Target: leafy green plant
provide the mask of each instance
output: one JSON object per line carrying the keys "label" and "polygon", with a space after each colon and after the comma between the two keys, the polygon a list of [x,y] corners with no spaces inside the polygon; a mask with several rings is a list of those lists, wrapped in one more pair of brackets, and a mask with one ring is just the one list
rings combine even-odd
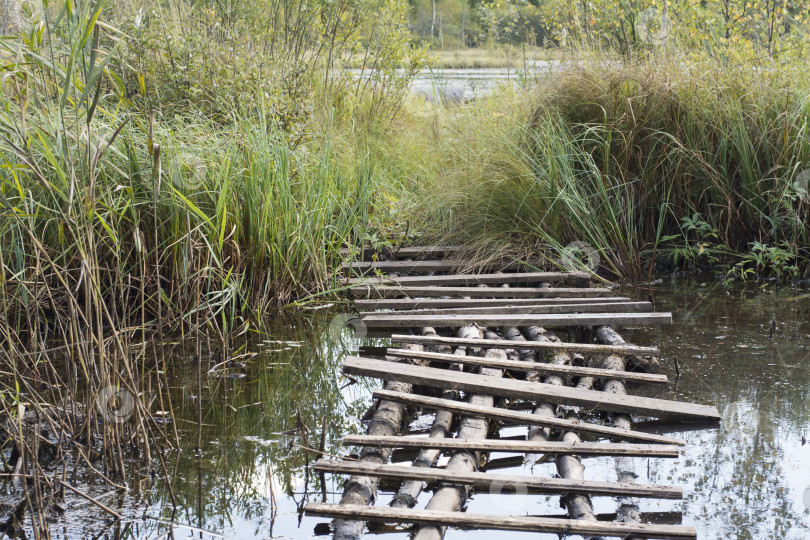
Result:
{"label": "leafy green plant", "polygon": [[737,278],[746,281],[750,278],[755,277],[759,283],[769,277],[775,278],[778,283],[784,282],[797,276],[799,271],[796,261],[797,256],[794,247],[785,242],[775,245],[769,245],[754,241],[750,246],[750,252],[742,256],[741,260],[729,269],[726,276],[727,282]]}

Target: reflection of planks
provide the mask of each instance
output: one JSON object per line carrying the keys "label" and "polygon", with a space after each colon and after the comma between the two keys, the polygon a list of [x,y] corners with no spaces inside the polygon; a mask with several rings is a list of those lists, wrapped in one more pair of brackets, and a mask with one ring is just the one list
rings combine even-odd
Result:
{"label": "reflection of planks", "polygon": [[[519,262],[486,265],[494,271],[519,270],[507,273],[459,274],[468,264],[459,258],[405,261],[455,252],[455,247],[402,248],[391,261],[346,263],[344,270],[409,273],[418,275],[347,279],[359,318],[354,328],[395,329],[391,341],[402,346],[375,347],[375,358],[349,357],[344,361],[344,374],[379,378],[408,390],[379,389],[372,394],[376,404],[367,414],[372,426],[386,425],[386,435],[347,435],[343,442],[382,457],[382,461],[318,460],[315,471],[350,476],[354,485],[370,486],[359,500],[373,504],[379,479],[402,484],[390,508],[357,504],[359,493],[346,491],[340,504],[307,503],[305,513],[335,518],[335,539],[356,538],[362,521],[412,524],[414,540],[440,539],[447,527],[645,538],[696,538],[695,529],[679,525],[638,523],[639,511],[628,521],[626,511],[608,516],[580,510],[595,496],[618,497],[625,505],[639,498],[680,499],[683,495],[681,487],[591,480],[569,474],[571,465],[581,458],[612,457],[625,463],[635,457],[657,459],[677,457],[684,440],[660,434],[602,424],[602,416],[632,415],[678,421],[685,431],[698,420],[715,426],[719,416],[715,407],[595,390],[622,383],[667,384],[666,375],[604,368],[604,358],[626,357],[630,366],[656,366],[657,347],[626,344],[620,339],[597,345],[590,336],[617,325],[668,324],[670,313],[653,313],[651,304],[616,295],[611,287],[589,287],[587,273],[521,271]],[[460,512],[469,496],[481,491],[523,498],[535,493],[559,495],[571,518],[491,515]],[[402,418],[436,410],[429,437],[399,437],[402,426],[380,411],[407,410]],[[554,460],[560,477],[536,476],[526,468],[519,474],[494,474],[492,470],[520,466],[524,456]],[[543,437],[499,439],[501,426],[525,426],[546,431]],[[580,342],[563,342],[541,327],[565,327],[586,338]],[[426,509],[415,509],[419,493],[434,485],[438,488]],[[411,452],[412,466],[393,465],[391,456],[398,453],[402,462]],[[441,453],[452,457],[447,470],[437,465]],[[517,401],[536,413],[508,408]],[[573,408],[579,414],[568,418],[560,407]],[[489,461],[490,453],[507,453],[506,457]],[[537,414],[537,404],[547,409],[548,414]],[[552,379],[562,381],[560,385],[540,383]],[[487,340],[477,327],[485,327]],[[453,436],[458,425],[467,426]],[[456,328],[462,337],[452,337]]]}

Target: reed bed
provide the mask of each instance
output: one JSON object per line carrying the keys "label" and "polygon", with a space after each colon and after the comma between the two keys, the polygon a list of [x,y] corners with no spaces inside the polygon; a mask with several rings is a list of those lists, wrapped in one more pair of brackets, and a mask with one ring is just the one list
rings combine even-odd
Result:
{"label": "reed bed", "polygon": [[798,277],[806,268],[810,254],[807,186],[810,144],[808,129],[810,84],[800,66],[772,70],[724,67],[713,63],[688,65],[674,58],[614,59],[585,57],[538,79],[526,93],[509,92],[476,107],[481,111],[449,122],[441,139],[457,152],[444,180],[436,182],[428,213],[441,223],[437,237],[446,242],[463,243],[483,257],[499,251],[524,258],[540,250],[556,261],[577,259],[566,255],[566,246],[590,244],[596,252],[603,268],[614,276],[636,279],[680,266],[685,261],[694,266],[724,264],[739,275]]}
{"label": "reed bed", "polygon": [[149,472],[168,475],[164,452],[179,445],[168,388],[167,365],[153,338],[174,335],[196,339],[199,359],[203,341],[228,355],[232,337],[259,328],[265,313],[293,300],[334,286],[340,246],[363,241],[381,178],[362,142],[342,140],[337,154],[331,113],[323,114],[324,129],[293,141],[263,114],[215,121],[191,110],[164,119],[156,109],[144,109],[130,100],[116,71],[122,68],[117,54],[127,37],[99,19],[103,3],[66,3],[58,13],[43,12],[44,21],[21,39],[2,41],[2,109],[0,113],[0,355],[0,453],[6,478],[27,478],[31,487],[18,507],[30,515],[30,531],[35,538],[48,538],[48,514],[75,488],[76,471],[82,467],[117,489]]}

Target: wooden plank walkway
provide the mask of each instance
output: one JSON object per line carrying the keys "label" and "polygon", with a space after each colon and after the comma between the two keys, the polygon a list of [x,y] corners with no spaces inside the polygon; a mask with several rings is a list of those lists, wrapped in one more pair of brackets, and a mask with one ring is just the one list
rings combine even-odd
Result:
{"label": "wooden plank walkway", "polygon": [[421,336],[401,334],[394,334],[391,339],[395,342],[463,346],[494,348],[518,348],[522,350],[544,350],[548,351],[559,350],[581,353],[604,354],[621,354],[656,355],[660,353],[657,347],[646,347],[631,345],[610,345],[575,343],[527,341],[518,343],[508,340],[501,340],[479,339],[475,340],[460,338],[432,336]]}
{"label": "wooden plank walkway", "polygon": [[545,282],[575,284],[579,282],[587,281],[590,277],[588,273],[582,272],[524,272],[520,273],[470,274],[419,276],[378,277],[368,278],[350,278],[346,284],[362,285],[443,286],[458,285],[499,284],[536,284]]}
{"label": "wooden plank walkway", "polygon": [[545,362],[524,361],[516,360],[502,360],[472,356],[462,356],[450,354],[437,353],[404,349],[388,348],[386,354],[398,358],[409,358],[417,360],[431,360],[447,362],[454,362],[462,364],[492,367],[528,372],[549,373],[557,373],[569,376],[585,376],[638,382],[655,383],[667,383],[669,378],[665,375],[631,372],[622,372],[618,373],[612,370],[569,365],[552,364]]}
{"label": "wooden plank walkway", "polygon": [[[419,298],[373,299],[359,299],[354,301],[354,306],[363,310],[382,309],[405,310],[446,308],[491,307],[566,304],[586,304],[594,302],[594,298],[577,298],[573,297],[565,298],[465,298]],[[601,303],[614,302],[625,302],[631,300],[626,297],[600,297],[597,301]]]}
{"label": "wooden plank walkway", "polygon": [[631,440],[656,443],[681,445],[685,444],[681,439],[666,436],[632,430],[625,430],[596,423],[581,422],[555,417],[545,417],[518,411],[514,411],[501,407],[486,407],[458,401],[386,390],[375,390],[373,396],[378,399],[454,412],[467,416],[485,417],[491,419],[508,421],[529,426],[537,426],[595,435],[613,440]]}
{"label": "wooden plank walkway", "polygon": [[[621,325],[645,326],[671,323],[671,314],[654,312],[651,304],[616,295],[613,288],[589,286],[589,275],[579,272],[541,272],[514,261],[487,265],[494,273],[457,273],[470,265],[453,254],[459,249],[452,246],[417,246],[386,254],[395,260],[346,262],[344,272],[394,272],[398,275],[348,278],[349,293],[370,335],[388,329],[393,346],[367,348],[375,357],[348,356],[342,369],[346,375],[373,377],[386,381],[385,388],[374,390],[368,434],[344,436],[344,445],[361,447],[360,460],[320,459],[315,465],[316,472],[350,476],[339,504],[308,502],[305,513],[332,518],[335,539],[361,537],[365,521],[411,524],[413,540],[436,540],[449,528],[523,531],[585,536],[696,539],[696,529],[679,524],[641,524],[637,498],[682,499],[682,487],[636,483],[632,459],[676,459],[685,440],[633,428],[633,422],[650,417],[703,428],[716,426],[720,416],[716,407],[628,394],[623,383],[667,385],[667,376],[649,372],[648,366],[657,366],[658,347],[627,344],[612,328]],[[502,497],[558,496],[569,517],[488,515],[461,511],[468,497],[506,485],[516,492]],[[583,479],[581,458],[614,457],[619,482]],[[552,456],[559,477],[537,476],[524,467],[521,474],[491,472]],[[435,410],[428,437],[402,436],[404,419]],[[390,507],[374,506],[379,480],[400,485]],[[595,496],[614,497],[621,502],[616,514],[595,514],[590,499]],[[498,438],[501,423],[530,430],[526,440]],[[599,338],[563,342],[545,328],[577,328],[575,335]],[[428,485],[437,487],[425,509],[414,508]],[[397,449],[397,463],[413,457],[412,466],[391,464],[391,451]],[[347,257],[352,252],[371,259],[370,251],[346,250]],[[438,467],[441,454],[451,456],[446,466]],[[487,462],[492,453],[513,455]],[[600,419],[606,415],[612,420],[606,426]],[[626,371],[627,365],[647,371]],[[429,259],[448,254],[448,259]]]}
{"label": "wooden plank walkway", "polygon": [[343,437],[343,443],[347,445],[364,446],[384,446],[396,448],[433,448],[445,450],[472,450],[484,452],[513,452],[524,453],[529,452],[553,454],[572,454],[584,456],[606,456],[627,455],[637,457],[656,457],[677,458],[679,454],[678,446],[668,445],[617,443],[585,443],[571,444],[560,442],[547,442],[488,439],[482,440],[460,439],[439,439],[424,437],[348,435]]}
{"label": "wooden plank walkway", "polygon": [[573,303],[565,304],[538,304],[511,306],[452,308],[386,311],[382,312],[372,311],[360,312],[361,316],[396,314],[397,315],[468,315],[497,313],[502,314],[509,314],[594,313],[645,312],[650,311],[654,308],[650,302],[596,302],[577,304]]}
{"label": "wooden plank walkway", "polygon": [[610,324],[633,325],[671,324],[671,313],[583,313],[521,314],[421,315],[384,314],[377,315],[364,315],[362,320],[368,328],[402,328],[425,327],[459,328],[473,324],[481,326],[514,326],[575,327],[598,326]]}
{"label": "wooden plank walkway", "polygon": [[357,519],[418,524],[452,526],[464,529],[475,529],[554,533],[562,535],[593,535],[626,538],[642,538],[680,540],[697,538],[696,530],[690,526],[656,525],[614,522],[608,523],[598,521],[588,522],[565,519],[545,518],[525,516],[511,516],[418,510],[405,511],[393,508],[317,503],[310,502],[305,506],[306,514],[341,519]]}
{"label": "wooden plank walkway", "polygon": [[581,390],[565,386],[560,386],[503,378],[491,380],[487,376],[408,364],[356,357],[347,357],[344,363],[344,374],[366,376],[387,380],[474,393],[581,407],[588,409],[633,414],[663,418],[674,418],[704,420],[720,420],[720,414],[714,406],[710,406],[638,396],[610,394],[593,390]]}
{"label": "wooden plank walkway", "polygon": [[316,462],[314,469],[321,472],[390,478],[422,480],[430,482],[442,482],[459,485],[467,485],[487,491],[494,486],[510,486],[517,490],[543,494],[584,493],[603,496],[627,496],[664,499],[683,499],[682,487],[674,486],[665,486],[589,481],[572,481],[564,479],[476,472],[464,474],[433,467],[428,468],[369,463],[358,461],[346,461],[331,459],[321,459]]}
{"label": "wooden plank walkway", "polygon": [[403,296],[440,297],[448,296],[455,297],[475,297],[528,298],[535,299],[539,298],[556,297],[562,298],[583,296],[594,297],[603,297],[612,295],[612,289],[606,288],[538,288],[526,287],[502,288],[456,287],[450,287],[389,286],[357,285],[350,289],[350,294],[359,297],[373,297],[386,298]]}

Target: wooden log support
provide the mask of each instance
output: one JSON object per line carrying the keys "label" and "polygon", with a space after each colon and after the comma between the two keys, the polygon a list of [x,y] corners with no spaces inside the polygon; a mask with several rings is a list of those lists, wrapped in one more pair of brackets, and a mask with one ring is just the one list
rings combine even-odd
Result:
{"label": "wooden log support", "polygon": [[671,323],[671,313],[615,313],[519,314],[423,315],[378,314],[365,316],[361,319],[368,328],[403,328],[427,326],[438,327],[461,327],[473,324],[484,326],[527,326],[542,325],[550,327],[562,327],[604,325],[650,325]]}
{"label": "wooden log support", "polygon": [[[403,482],[392,501],[391,506],[397,508],[411,508],[415,506],[419,494],[425,489],[426,485],[425,481],[413,479]],[[450,430],[454,415],[449,411],[437,411],[430,433],[429,438],[433,440],[443,440],[448,437],[452,437]],[[441,454],[441,449],[424,446],[412,463],[413,467],[433,467]],[[483,336],[480,329],[473,327],[465,327],[459,330],[459,336],[468,339],[479,339]],[[446,390],[441,395],[441,399],[457,400],[461,397],[456,390]],[[446,355],[452,358],[459,358],[464,356],[466,352],[464,347],[459,347],[453,355]],[[450,370],[461,371],[461,364],[455,363],[449,366]]]}
{"label": "wooden log support", "polygon": [[499,314],[543,314],[566,313],[606,313],[629,312],[649,312],[653,306],[648,302],[593,302],[595,303],[534,305],[518,306],[484,307],[470,308],[448,308],[432,310],[369,311],[361,312],[362,317],[377,315],[407,316],[414,315],[453,315],[457,316]]}
{"label": "wooden log support", "polygon": [[574,304],[625,302],[631,301],[628,297],[612,296],[592,297],[581,298],[577,297],[555,298],[426,298],[360,299],[353,301],[354,306],[359,310],[370,310],[381,309],[404,310],[452,308],[452,309],[535,305]]}
{"label": "wooden log support", "polygon": [[[456,467],[450,468],[451,463],[445,468],[426,468],[329,459],[319,459],[314,466],[314,471],[351,475],[374,476],[382,478],[410,479],[449,484],[441,486],[432,500],[433,504],[428,503],[427,509],[436,509],[438,499],[443,489],[448,488],[458,491],[458,486],[487,490],[495,486],[510,486],[520,491],[549,494],[579,493],[610,497],[623,496],[679,500],[683,498],[683,489],[678,486],[644,485],[632,483],[619,483],[514,475],[497,474],[481,472],[469,472]],[[462,454],[456,453],[454,457]],[[453,498],[452,503],[457,503]]]}
{"label": "wooden log support", "polygon": [[[589,493],[572,493],[563,494],[561,501],[571,517],[577,520],[591,522],[596,520],[594,511]],[[555,464],[560,477],[576,481],[584,481],[584,470],[578,456],[572,455],[558,455],[555,460]],[[551,343],[559,341],[556,335],[548,333],[542,328],[534,326],[526,330],[529,338],[532,342]],[[528,441],[548,442],[552,434],[549,429],[538,426],[531,426],[528,433]],[[543,418],[556,417],[556,407],[549,403],[538,403],[532,414]],[[553,353],[550,362],[555,365],[564,366],[570,365],[572,358],[568,352],[558,350]],[[546,456],[538,453],[531,453],[526,455],[525,462],[533,465]],[[562,385],[564,381],[558,376],[552,374],[544,379],[544,383],[554,385]],[[573,433],[576,438],[565,440],[571,443],[580,443],[579,438],[574,431],[566,431],[565,434]],[[586,376],[580,380],[587,386],[592,379]],[[570,423],[578,423],[579,419],[567,418]]]}
{"label": "wooden log support", "polygon": [[[367,435],[378,436],[391,436],[399,433],[406,407],[404,403],[384,400],[380,400],[376,407],[372,406],[369,413],[373,412],[367,430]],[[352,505],[367,505],[372,503],[376,497],[379,481],[378,477],[360,476],[353,476],[345,482],[341,500],[341,504]],[[353,520],[337,520],[334,524],[334,540],[356,540],[363,536],[364,522]],[[360,455],[361,462],[382,464],[388,462],[391,452],[391,448],[381,447],[364,447]],[[397,392],[410,392],[412,388],[408,383],[393,381],[388,381],[385,385],[385,390]],[[423,331],[428,336],[435,335],[435,330],[426,327]],[[416,350],[423,350],[421,345],[416,344],[410,347]]]}
{"label": "wooden log support", "polygon": [[466,373],[458,374],[435,368],[408,365],[385,361],[352,357],[347,357],[344,364],[344,373],[351,375],[368,376],[388,380],[392,380],[443,388],[449,388],[473,393],[548,402],[557,404],[577,406],[593,410],[645,415],[645,416],[719,420],[721,414],[712,406],[636,396],[618,396],[610,393],[541,384],[527,381],[511,380]]}
{"label": "wooden log support", "polygon": [[[469,486],[455,484],[440,484],[427,506],[427,510],[455,511],[461,508],[469,496]],[[455,453],[451,456],[444,471],[453,478],[457,476],[477,470],[479,462],[479,453],[468,450],[463,450]],[[457,433],[458,438],[477,439],[487,439],[489,424],[489,418],[474,416],[462,416]],[[443,537],[445,528],[430,525],[426,525],[419,528],[413,535],[413,540],[439,540]],[[469,405],[473,406],[490,407],[494,406],[494,398],[490,395],[478,395],[474,394],[469,397]],[[503,375],[503,371],[495,368],[482,368],[480,378],[492,380],[497,380]],[[501,359],[506,357],[506,353],[500,349],[491,349],[486,352],[487,357]]]}
{"label": "wooden log support", "polygon": [[458,362],[464,364],[499,368],[527,372],[532,371],[540,373],[555,373],[566,376],[606,378],[617,378],[621,380],[643,383],[668,383],[667,376],[642,373],[622,372],[604,369],[530,361],[500,360],[471,356],[466,356],[456,359],[455,355],[417,351],[406,349],[388,348],[386,354],[393,357],[448,362]]}
{"label": "wooden log support", "polygon": [[510,410],[503,408],[478,406],[466,403],[420,395],[382,390],[376,390],[373,394],[375,398],[397,401],[410,405],[449,411],[459,414],[474,415],[494,419],[513,422],[524,425],[546,427],[554,429],[568,430],[580,433],[589,434],[617,441],[636,441],[650,443],[685,446],[685,441],[678,438],[660,435],[653,433],[645,433],[584,422],[574,422],[564,419],[553,417],[546,418],[523,412]]}
{"label": "wooden log support", "polygon": [[358,285],[392,285],[425,286],[440,286],[461,285],[468,286],[482,284],[535,284],[543,282],[563,283],[576,285],[581,284],[586,284],[591,275],[585,272],[525,272],[523,273],[464,274],[425,276],[376,277],[362,278],[352,278],[347,280],[347,284]]}
{"label": "wooden log support", "polygon": [[[618,500],[619,506],[617,512],[619,521],[630,523],[640,523],[640,508],[637,500],[632,497],[623,497]],[[634,482],[636,478],[634,460],[629,457],[614,457],[618,480],[622,482]],[[603,326],[595,329],[595,335],[600,342],[612,345],[625,345],[624,339],[610,327]],[[603,360],[604,369],[625,370],[624,357],[617,355],[610,355]],[[626,396],[626,389],[623,383],[617,380],[612,380],[605,384],[603,392],[618,396]],[[614,427],[625,429],[632,424],[629,414],[613,414],[610,421]]]}
{"label": "wooden log support", "polygon": [[[520,345],[521,349],[552,351],[559,350],[569,352],[573,352],[603,355],[616,353],[621,354],[644,354],[655,355],[659,353],[658,347],[646,347],[631,345],[611,345],[589,344],[542,341],[528,341]],[[467,345],[465,346],[514,348],[515,344],[509,340],[499,339],[490,339],[477,340],[473,342],[459,338],[402,334],[395,334],[391,336],[393,342],[426,344],[442,344],[454,346]]]}
{"label": "wooden log support", "polygon": [[623,538],[632,537],[672,540],[685,540],[697,538],[696,530],[690,526],[638,524],[576,521],[572,520],[523,516],[520,517],[459,512],[445,512],[425,510],[404,510],[381,507],[353,506],[309,502],[305,508],[306,515],[334,518],[359,518],[367,520],[393,521],[438,527],[452,526],[458,528],[533,532],[566,535],[598,535]]}
{"label": "wooden log support", "polygon": [[609,288],[542,288],[518,287],[506,289],[500,288],[454,287],[444,287],[392,286],[376,286],[358,285],[349,289],[349,294],[355,297],[390,298],[403,296],[414,297],[480,297],[487,298],[530,298],[534,299],[556,297],[562,298],[589,297],[610,297],[613,291]]}
{"label": "wooden log support", "polygon": [[581,442],[575,443],[492,439],[478,440],[451,438],[418,437],[355,435],[345,435],[342,444],[353,446],[375,446],[397,448],[428,448],[442,451],[469,450],[479,452],[506,452],[525,453],[529,452],[560,455],[577,455],[588,457],[626,455],[638,457],[665,458],[677,458],[679,454],[679,446],[669,445],[619,443],[593,443]]}

